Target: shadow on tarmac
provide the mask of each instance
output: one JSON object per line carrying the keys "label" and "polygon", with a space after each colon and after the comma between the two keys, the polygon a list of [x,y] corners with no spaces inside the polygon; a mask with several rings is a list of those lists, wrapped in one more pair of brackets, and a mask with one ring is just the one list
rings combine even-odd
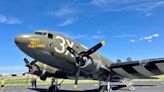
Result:
{"label": "shadow on tarmac", "polygon": [[[58,92],[98,92],[98,89],[86,90],[82,91],[76,90],[61,90],[63,89],[56,91]],[[34,90],[40,92],[49,92],[47,90],[49,89],[39,88],[33,89],[29,88],[29,89]]]}
{"label": "shadow on tarmac", "polygon": [[[84,91],[74,90],[63,90],[61,89],[56,92],[99,92],[99,89],[83,90]],[[27,89],[34,90],[40,92],[48,92],[48,89],[44,88],[29,88]],[[112,86],[112,90],[118,90],[127,86],[123,85],[118,85],[116,86]],[[135,87],[139,87],[148,86],[156,86],[154,85],[135,85]],[[128,88],[127,90],[129,90]]]}
{"label": "shadow on tarmac", "polygon": [[[126,87],[126,85],[116,85],[118,86],[114,86],[113,85],[112,90],[118,90],[122,88]],[[148,86],[157,86],[155,85],[134,85],[135,87],[139,87]]]}

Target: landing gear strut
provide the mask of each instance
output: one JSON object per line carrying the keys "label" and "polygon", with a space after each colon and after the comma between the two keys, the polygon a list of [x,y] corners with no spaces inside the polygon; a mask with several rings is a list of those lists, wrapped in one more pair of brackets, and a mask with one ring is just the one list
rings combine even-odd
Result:
{"label": "landing gear strut", "polygon": [[48,92],[57,92],[58,88],[58,86],[54,84],[55,85],[51,85],[48,90]]}
{"label": "landing gear strut", "polygon": [[99,87],[99,92],[112,92],[111,83],[112,82],[106,82],[104,86],[104,84]]}
{"label": "landing gear strut", "polygon": [[52,79],[52,82],[49,88],[48,87],[48,92],[57,92],[61,86],[62,82],[63,83],[64,79],[61,81],[61,83],[58,84],[58,80]]}
{"label": "landing gear strut", "polygon": [[111,82],[111,78],[109,74],[108,80],[102,83],[101,84],[99,88],[99,91],[102,92],[112,92]]}

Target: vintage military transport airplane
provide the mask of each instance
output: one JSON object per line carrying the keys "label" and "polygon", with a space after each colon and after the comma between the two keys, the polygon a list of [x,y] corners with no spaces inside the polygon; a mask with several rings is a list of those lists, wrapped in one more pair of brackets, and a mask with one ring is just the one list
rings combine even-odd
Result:
{"label": "vintage military transport airplane", "polygon": [[[164,58],[152,59],[143,60],[139,61],[131,61],[129,58],[127,62],[119,62],[114,63],[97,53],[96,51],[100,48],[105,44],[104,41],[102,41],[96,45],[89,49],[84,46],[81,44],[59,33],[40,30],[41,31],[37,31],[32,34],[24,34],[16,36],[15,41],[16,45],[25,53],[34,59],[31,63],[25,57],[24,60],[26,64],[26,66],[30,69],[29,73],[34,73],[34,74],[39,76],[42,80],[44,80],[48,77],[67,79],[75,79],[74,87],[77,87],[78,81],[78,79],[91,79],[100,81],[100,88],[99,88],[101,92],[111,92],[112,90],[111,86],[111,82],[121,82],[131,84],[131,79],[153,79],[155,75],[160,75],[164,73]],[[52,92],[58,90],[58,88],[57,84],[53,84],[49,89]],[[126,85],[129,86],[133,91],[134,89],[135,88],[131,85]]]}

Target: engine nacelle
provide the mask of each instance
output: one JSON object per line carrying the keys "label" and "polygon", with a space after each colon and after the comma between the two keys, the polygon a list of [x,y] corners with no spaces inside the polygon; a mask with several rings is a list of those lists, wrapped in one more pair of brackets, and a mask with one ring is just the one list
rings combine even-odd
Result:
{"label": "engine nacelle", "polygon": [[85,62],[80,68],[82,69],[80,70],[86,73],[91,74],[96,72],[99,71],[100,66],[101,66],[100,62],[97,61],[92,59],[91,57],[87,58],[88,57],[83,57],[83,61]]}
{"label": "engine nacelle", "polygon": [[34,66],[33,70],[32,69],[32,67],[29,72],[32,74],[32,71],[34,72],[33,73],[38,76],[39,76],[41,80],[46,80],[47,77],[51,75],[49,74],[56,74],[54,73],[58,70],[55,68],[45,64],[38,61]]}

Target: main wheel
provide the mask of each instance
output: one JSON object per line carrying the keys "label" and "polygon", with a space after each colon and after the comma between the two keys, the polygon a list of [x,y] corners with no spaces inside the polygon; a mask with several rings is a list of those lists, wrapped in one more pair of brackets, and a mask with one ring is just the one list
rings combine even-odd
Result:
{"label": "main wheel", "polygon": [[107,86],[104,85],[102,86],[99,87],[99,92],[107,92]]}
{"label": "main wheel", "polygon": [[110,88],[111,89],[107,89],[107,85],[103,85],[99,87],[99,92],[112,92],[112,89]]}
{"label": "main wheel", "polygon": [[51,85],[48,90],[48,92],[57,92],[58,88],[56,85]]}
{"label": "main wheel", "polygon": [[42,80],[45,81],[47,77],[43,76],[39,78]]}

